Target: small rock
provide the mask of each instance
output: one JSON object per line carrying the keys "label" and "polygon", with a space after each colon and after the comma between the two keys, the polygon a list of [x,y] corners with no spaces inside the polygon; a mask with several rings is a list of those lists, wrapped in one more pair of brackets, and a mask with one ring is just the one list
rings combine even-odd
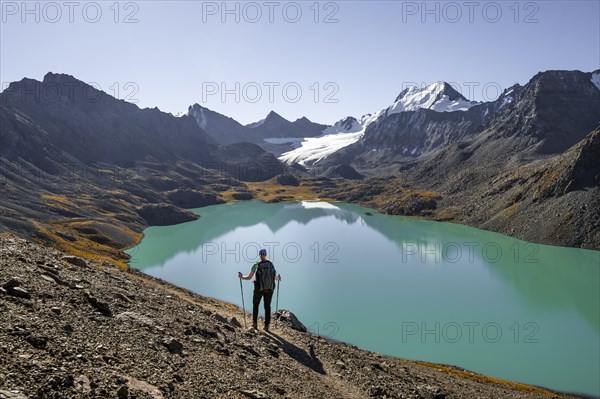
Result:
{"label": "small rock", "polygon": [[24,289],[20,287],[13,287],[15,288],[11,288],[7,289],[7,293],[12,296],[27,299],[31,299],[31,294],[27,291]]}
{"label": "small rock", "polygon": [[279,358],[279,351],[277,349],[273,348],[266,348],[267,352],[274,357]]}
{"label": "small rock", "polygon": [[194,332],[194,333],[202,335],[207,338],[209,338],[218,339],[218,335],[217,331],[200,327],[195,326],[191,328]]}
{"label": "small rock", "polygon": [[0,390],[0,399],[28,399],[28,397],[18,391],[14,391]]}
{"label": "small rock", "polygon": [[26,341],[30,343],[33,347],[40,349],[47,347],[48,337],[42,336],[35,336],[29,335],[31,336],[26,337]]}
{"label": "small rock", "polygon": [[213,318],[217,321],[226,324],[224,323],[228,323],[228,319],[223,316],[217,313],[213,313],[212,318]]}
{"label": "small rock", "polygon": [[335,362],[336,365],[342,369],[346,369],[346,366],[344,362],[340,360],[339,360]]}
{"label": "small rock", "polygon": [[75,379],[75,389],[82,391],[84,393],[90,393],[91,391],[90,382],[89,378],[85,375],[81,375]]}
{"label": "small rock", "polygon": [[133,302],[128,297],[121,293],[117,293],[116,296],[119,300],[120,299],[125,302],[129,303]]}
{"label": "small rock", "polygon": [[45,272],[43,273],[42,273],[41,277],[45,279],[50,279],[54,282],[60,285],[67,286],[71,286],[71,284],[67,282],[62,280],[54,271],[54,273],[50,272]]}
{"label": "small rock", "polygon": [[22,285],[22,281],[20,278],[16,277],[13,277],[1,287],[5,288],[4,289],[8,290],[12,288],[18,287]]}
{"label": "small rock", "polygon": [[130,381],[128,379],[119,375],[114,375],[113,378],[116,382],[116,383],[121,384],[126,384]]}
{"label": "small rock", "polygon": [[257,390],[251,390],[253,391],[245,390],[240,390],[239,392],[244,395],[252,399],[262,399],[267,397],[265,394]]}
{"label": "small rock", "polygon": [[171,354],[181,354],[183,347],[182,343],[175,339],[171,338],[167,338],[163,340],[162,344],[168,349]]}
{"label": "small rock", "polygon": [[373,362],[372,361],[371,366],[376,369],[381,370],[383,371],[384,369],[383,365],[381,363],[377,362]]}
{"label": "small rock", "polygon": [[59,315],[61,314],[61,309],[58,307],[52,307],[51,310],[54,314]]}
{"label": "small rock", "polygon": [[235,333],[236,330],[234,326],[227,324],[222,327],[229,331]]}
{"label": "small rock", "polygon": [[180,383],[184,382],[184,379],[178,374],[174,374],[174,376],[173,376],[176,381]]}
{"label": "small rock", "polygon": [[102,314],[105,316],[110,317],[112,316],[112,312],[108,304],[100,301],[89,293],[90,292],[86,292],[85,295],[88,302]]}
{"label": "small rock", "polygon": [[242,326],[240,322],[238,321],[236,317],[232,317],[229,319],[229,323],[233,326],[239,328],[243,327]]}
{"label": "small rock", "polygon": [[67,262],[77,266],[83,267],[87,267],[88,266],[87,263],[84,259],[74,256],[64,256],[62,259]]}
{"label": "small rock", "polygon": [[129,391],[127,387],[128,386],[123,385],[118,389],[117,394],[117,396],[120,398],[127,398],[129,395]]}
{"label": "small rock", "polygon": [[48,282],[55,284],[56,284],[56,281],[52,278],[44,274],[43,275],[42,273],[41,278]]}

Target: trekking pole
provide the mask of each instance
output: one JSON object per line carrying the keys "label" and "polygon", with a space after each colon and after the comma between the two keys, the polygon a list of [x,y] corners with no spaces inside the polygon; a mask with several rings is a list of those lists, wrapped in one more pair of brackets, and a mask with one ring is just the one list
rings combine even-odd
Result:
{"label": "trekking pole", "polygon": [[244,298],[242,284],[242,280],[240,276],[239,280],[240,284],[240,288],[241,292],[243,309],[244,322],[244,326],[245,330],[247,328],[246,321],[246,315],[244,302]]}
{"label": "trekking pole", "polygon": [[275,314],[277,315],[276,320],[275,326],[276,324],[276,327],[279,319],[278,310],[278,304],[279,290],[280,276],[279,274],[279,279],[277,282],[277,286],[276,303],[276,310]]}

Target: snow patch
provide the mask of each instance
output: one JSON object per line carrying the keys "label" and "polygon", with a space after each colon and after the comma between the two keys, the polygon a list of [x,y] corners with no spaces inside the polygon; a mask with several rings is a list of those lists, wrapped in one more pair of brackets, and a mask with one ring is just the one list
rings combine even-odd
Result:
{"label": "snow patch", "polygon": [[206,114],[205,116],[204,108],[201,108],[201,117],[200,115],[201,121],[199,121],[199,124],[202,129],[206,129],[207,123]]}
{"label": "snow patch", "polygon": [[297,163],[303,166],[310,165],[317,163],[326,157],[341,149],[358,141],[364,134],[364,128],[359,131],[351,133],[344,133],[330,134],[322,136],[305,138],[301,143],[300,147],[280,155],[279,159],[286,164],[292,164]]}
{"label": "snow patch", "polygon": [[514,98],[513,96],[507,96],[503,98],[502,102],[499,107],[499,109],[503,108],[504,107],[508,104],[511,103]]}
{"label": "snow patch", "polygon": [[594,85],[600,90],[600,72],[592,74],[592,78],[591,80]]}

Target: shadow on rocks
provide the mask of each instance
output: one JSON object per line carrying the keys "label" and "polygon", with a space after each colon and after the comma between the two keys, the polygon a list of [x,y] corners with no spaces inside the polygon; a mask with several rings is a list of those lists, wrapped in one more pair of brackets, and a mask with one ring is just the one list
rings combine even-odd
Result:
{"label": "shadow on rocks", "polygon": [[320,374],[326,374],[321,361],[317,357],[314,350],[314,346],[310,345],[310,354],[303,349],[291,343],[272,331],[269,331],[266,335],[288,355],[307,367]]}

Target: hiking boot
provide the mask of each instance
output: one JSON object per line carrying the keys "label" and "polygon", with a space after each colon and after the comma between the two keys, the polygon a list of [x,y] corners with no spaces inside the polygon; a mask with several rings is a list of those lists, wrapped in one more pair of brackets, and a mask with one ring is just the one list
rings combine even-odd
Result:
{"label": "hiking boot", "polygon": [[264,331],[269,332],[269,324],[265,324],[264,327]]}
{"label": "hiking boot", "polygon": [[257,324],[257,322],[253,322],[252,327],[252,329],[256,330],[258,329]]}

